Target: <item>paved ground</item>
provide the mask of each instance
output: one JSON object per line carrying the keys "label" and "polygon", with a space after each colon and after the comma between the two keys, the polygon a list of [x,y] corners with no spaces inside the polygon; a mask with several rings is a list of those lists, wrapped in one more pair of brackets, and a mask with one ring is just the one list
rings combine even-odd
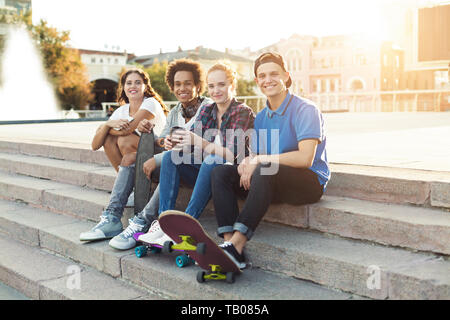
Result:
{"label": "paved ground", "polygon": [[[423,112],[421,113],[329,113],[324,115],[327,124],[328,150],[328,157],[330,162],[396,167],[443,171],[450,171],[450,112]],[[59,123],[12,125],[0,125],[0,139],[59,144],[70,144],[86,148],[90,148],[90,142],[100,122],[85,122],[83,123]]]}
{"label": "paved ground", "polygon": [[28,298],[16,290],[8,286],[7,286],[0,282],[0,300],[29,300],[29,298]]}

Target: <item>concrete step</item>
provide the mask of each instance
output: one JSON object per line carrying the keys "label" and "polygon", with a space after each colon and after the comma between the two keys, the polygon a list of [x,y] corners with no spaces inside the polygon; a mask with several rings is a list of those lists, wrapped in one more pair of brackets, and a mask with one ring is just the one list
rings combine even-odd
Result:
{"label": "concrete step", "polygon": [[91,150],[86,144],[82,144],[50,141],[45,141],[38,143],[32,141],[28,142],[9,140],[4,140],[0,140],[0,152],[11,154],[22,154],[57,159],[88,163],[98,164],[107,166],[111,165],[103,150],[95,151]]}
{"label": "concrete step", "polygon": [[381,203],[341,197],[325,196],[317,203],[309,206],[308,217],[308,228],[345,237],[372,241],[382,244],[407,248],[422,251],[428,251],[442,254],[450,255],[450,213],[438,209]]}
{"label": "concrete step", "polygon": [[[342,292],[280,273],[256,268],[245,270],[233,286],[220,282],[196,283],[196,273],[200,270],[196,265],[181,269],[175,266],[173,254],[163,254],[150,256],[140,259],[135,256],[133,250],[122,252],[115,250],[108,246],[107,241],[88,243],[81,243],[78,239],[79,233],[92,227],[94,223],[80,220],[66,216],[8,201],[0,201],[0,244],[2,248],[2,259],[0,263],[0,280],[23,292],[34,299],[63,298],[85,299],[93,296],[102,299],[144,299],[165,298],[188,299],[348,299],[362,298],[356,295]],[[82,291],[73,296],[67,288],[70,275],[67,271],[69,267],[81,269],[80,280]],[[132,283],[138,287],[135,291],[131,289],[122,296],[118,287]],[[64,256],[55,258],[54,254]]]}
{"label": "concrete step", "polygon": [[[331,288],[362,296],[379,299],[450,299],[450,263],[447,257],[424,253],[420,253],[342,238],[321,233],[263,222],[252,240],[248,243],[246,252],[254,268],[243,277],[246,286],[250,286],[253,281],[260,282],[268,276],[268,280],[277,282],[271,277],[277,275],[289,282],[295,279],[302,279]],[[195,277],[194,269],[188,268],[181,270],[175,266],[172,255],[151,256],[141,259],[135,257],[133,251],[120,252],[110,247],[106,241],[87,243],[81,243],[78,239],[80,233],[90,229],[96,223],[70,217],[8,201],[0,201],[0,230],[12,238],[52,251],[115,277],[121,277],[143,286],[163,292],[177,292],[176,288],[183,283],[190,283]],[[215,234],[216,222],[213,217],[201,217],[200,222],[211,235]],[[223,296],[224,292],[217,288],[225,288],[219,283],[213,296],[220,298],[236,298],[236,296]],[[157,273],[160,277],[145,276]],[[251,300],[256,296],[245,296]],[[200,292],[205,287],[198,287]],[[166,279],[163,284],[160,279]]]}
{"label": "concrete step", "polygon": [[121,279],[114,278],[90,267],[75,262],[69,259],[55,255],[38,247],[23,244],[8,236],[0,233],[0,245],[2,249],[2,258],[0,262],[0,280],[9,286],[14,288],[33,300],[104,300],[108,299],[115,300],[163,300],[171,297],[160,293],[152,292],[147,289],[139,287]]}
{"label": "concrete step", "polygon": [[[291,226],[316,230],[351,238],[373,241],[381,244],[397,246],[422,251],[428,251],[450,255],[450,214],[442,210],[429,208],[381,203],[340,197],[324,196],[317,204],[303,206],[295,206],[284,204],[271,206],[263,221],[280,223]],[[110,196],[108,192],[48,180],[38,179],[31,177],[0,172],[0,193],[3,198],[22,201],[53,210],[70,214],[93,221],[98,221],[99,217],[107,204]],[[180,192],[176,207],[183,211],[189,201],[190,189],[183,188]],[[124,213],[122,222],[126,227],[129,218],[133,217],[134,213],[132,208],[127,208]],[[204,215],[215,215],[211,200],[205,211]],[[45,158],[45,162],[54,161]]]}
{"label": "concrete step", "polygon": [[[450,208],[450,172],[442,172],[408,169],[339,164],[331,163],[332,176],[326,192],[327,195],[341,196],[387,203],[410,204],[428,207]],[[50,166],[55,165],[58,171],[66,168],[68,176],[74,171],[68,169],[69,168],[79,172],[85,170],[84,175],[88,175],[86,183],[92,183],[99,188],[107,188],[113,184],[114,174],[103,151],[92,151],[85,146],[73,145],[67,145],[54,142],[50,144],[41,144],[18,142],[0,141],[0,151],[4,154],[18,154],[63,160],[67,160],[60,163],[56,162],[42,163],[37,160],[30,161],[30,165]],[[23,158],[6,157],[4,160],[9,162],[3,165],[4,170],[11,171],[20,167],[10,162],[19,161],[28,161]],[[87,164],[96,164],[100,166],[77,166],[71,162],[79,162]],[[47,170],[41,168],[40,172]]]}
{"label": "concrete step", "polygon": [[443,208],[450,209],[450,172],[445,172],[383,167],[368,166],[341,164],[331,164],[331,169],[332,175],[325,194],[330,195],[341,196],[386,203],[407,204],[429,207]]}
{"label": "concrete step", "polygon": [[32,177],[5,173],[0,171],[0,194],[3,198],[20,201],[36,206],[43,207],[63,213],[75,215],[81,218],[96,221],[109,201],[110,195],[106,192],[44,179],[40,179]]}
{"label": "concrete step", "polygon": [[[264,220],[284,224],[292,227],[263,223],[249,245],[249,254],[257,267],[278,273],[315,282],[319,284],[372,298],[430,298],[449,297],[448,232],[448,212],[449,186],[447,173],[333,164],[333,176],[326,195],[319,203],[309,206],[276,205],[271,207]],[[110,198],[108,192],[112,187],[116,175],[109,165],[97,159],[98,153],[75,146],[50,146],[19,143],[17,146],[0,141],[0,149],[14,154],[0,153],[0,168],[10,173],[0,172],[0,198],[19,200],[52,211],[56,216],[67,217],[92,226],[98,221],[98,217]],[[300,252],[284,249],[283,242],[274,236],[278,233],[290,233],[290,241],[300,248]],[[72,245],[86,226],[73,234],[72,240],[62,241],[60,252],[80,252]],[[209,225],[210,232],[215,233],[215,220],[211,215],[212,207],[210,202],[201,222]],[[332,248],[341,253],[342,258],[316,248],[310,252],[308,245],[297,243],[298,239],[307,243],[318,243],[317,247]],[[391,245],[444,254],[444,258],[434,254],[386,247],[367,242],[365,240]],[[379,289],[369,289],[368,283],[369,271],[381,276]],[[88,266],[100,256],[109,261],[115,259],[98,252],[92,251],[85,254]],[[189,198],[190,190],[182,189],[177,203],[180,209],[184,208]],[[18,224],[13,224],[13,228],[19,228],[18,236],[27,238],[30,232],[28,227],[24,229]],[[270,242],[253,240],[268,232]],[[308,265],[303,271],[293,266],[292,261]],[[364,241],[344,239],[320,232],[331,233]],[[133,215],[132,209],[125,212],[123,222]],[[106,263],[108,270],[123,271]],[[345,252],[353,250],[354,243],[358,248],[350,256]],[[338,239],[337,242],[328,243],[323,239]],[[32,233],[40,239],[47,234]],[[363,261],[362,257],[369,257],[369,262]],[[281,228],[273,233],[271,228]],[[79,221],[80,217],[91,221]],[[311,229],[300,231],[298,227]],[[268,252],[271,258],[263,258]]]}
{"label": "concrete step", "polygon": [[70,184],[74,185],[87,187],[100,190],[111,191],[117,174],[111,166],[73,161],[26,155],[22,154],[12,154],[0,153],[0,170],[8,172]]}

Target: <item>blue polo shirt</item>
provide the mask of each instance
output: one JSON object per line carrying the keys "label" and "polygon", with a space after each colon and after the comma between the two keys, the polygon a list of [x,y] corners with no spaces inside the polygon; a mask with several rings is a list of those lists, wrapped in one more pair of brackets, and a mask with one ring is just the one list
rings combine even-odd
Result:
{"label": "blue polo shirt", "polygon": [[324,122],[322,114],[312,101],[293,95],[288,92],[286,98],[277,110],[273,111],[269,108],[268,103],[264,109],[257,114],[254,125],[257,134],[252,136],[252,151],[257,154],[279,154],[298,150],[298,142],[305,139],[317,139],[319,142],[317,146],[315,157],[312,165],[309,169],[317,174],[319,182],[325,189],[330,176],[330,172],[327,159],[326,146],[326,138],[324,130]]}

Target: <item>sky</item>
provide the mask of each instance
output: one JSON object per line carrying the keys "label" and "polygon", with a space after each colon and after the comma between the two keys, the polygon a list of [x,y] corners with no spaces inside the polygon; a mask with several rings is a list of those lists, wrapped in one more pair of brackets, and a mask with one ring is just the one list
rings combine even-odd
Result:
{"label": "sky", "polygon": [[110,50],[114,47],[138,55],[175,51],[179,46],[183,49],[192,49],[198,46],[224,51],[225,48],[240,49],[247,47],[256,50],[290,37],[294,33],[305,35],[323,36],[361,32],[375,39],[388,38],[388,26],[386,22],[386,6],[397,7],[407,2],[424,0],[241,0],[77,0],[32,0],[34,22],[44,19],[52,26],[60,30],[70,31],[72,47],[83,49]]}

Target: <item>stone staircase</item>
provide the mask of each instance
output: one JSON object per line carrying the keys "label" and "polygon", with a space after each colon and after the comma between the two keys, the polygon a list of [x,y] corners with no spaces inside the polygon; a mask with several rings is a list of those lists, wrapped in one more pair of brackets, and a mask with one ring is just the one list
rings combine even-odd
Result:
{"label": "stone staircase", "polygon": [[[95,225],[108,201],[115,175],[103,152],[94,152],[81,146],[0,141],[0,281],[17,289],[32,299],[338,299],[450,299],[450,173],[332,164],[333,175],[326,194],[319,203],[307,206],[273,205],[246,248],[253,268],[244,271],[232,286],[223,282],[196,283],[197,266],[178,268],[174,262],[175,254],[150,255],[140,259],[135,256],[134,250],[118,251],[110,247],[107,241],[82,243],[78,240],[79,234]],[[200,220],[210,234],[215,235],[216,224],[211,201]],[[182,189],[177,204],[178,209],[185,208],[191,190]],[[133,214],[131,209],[126,209],[123,220],[124,225]]]}

